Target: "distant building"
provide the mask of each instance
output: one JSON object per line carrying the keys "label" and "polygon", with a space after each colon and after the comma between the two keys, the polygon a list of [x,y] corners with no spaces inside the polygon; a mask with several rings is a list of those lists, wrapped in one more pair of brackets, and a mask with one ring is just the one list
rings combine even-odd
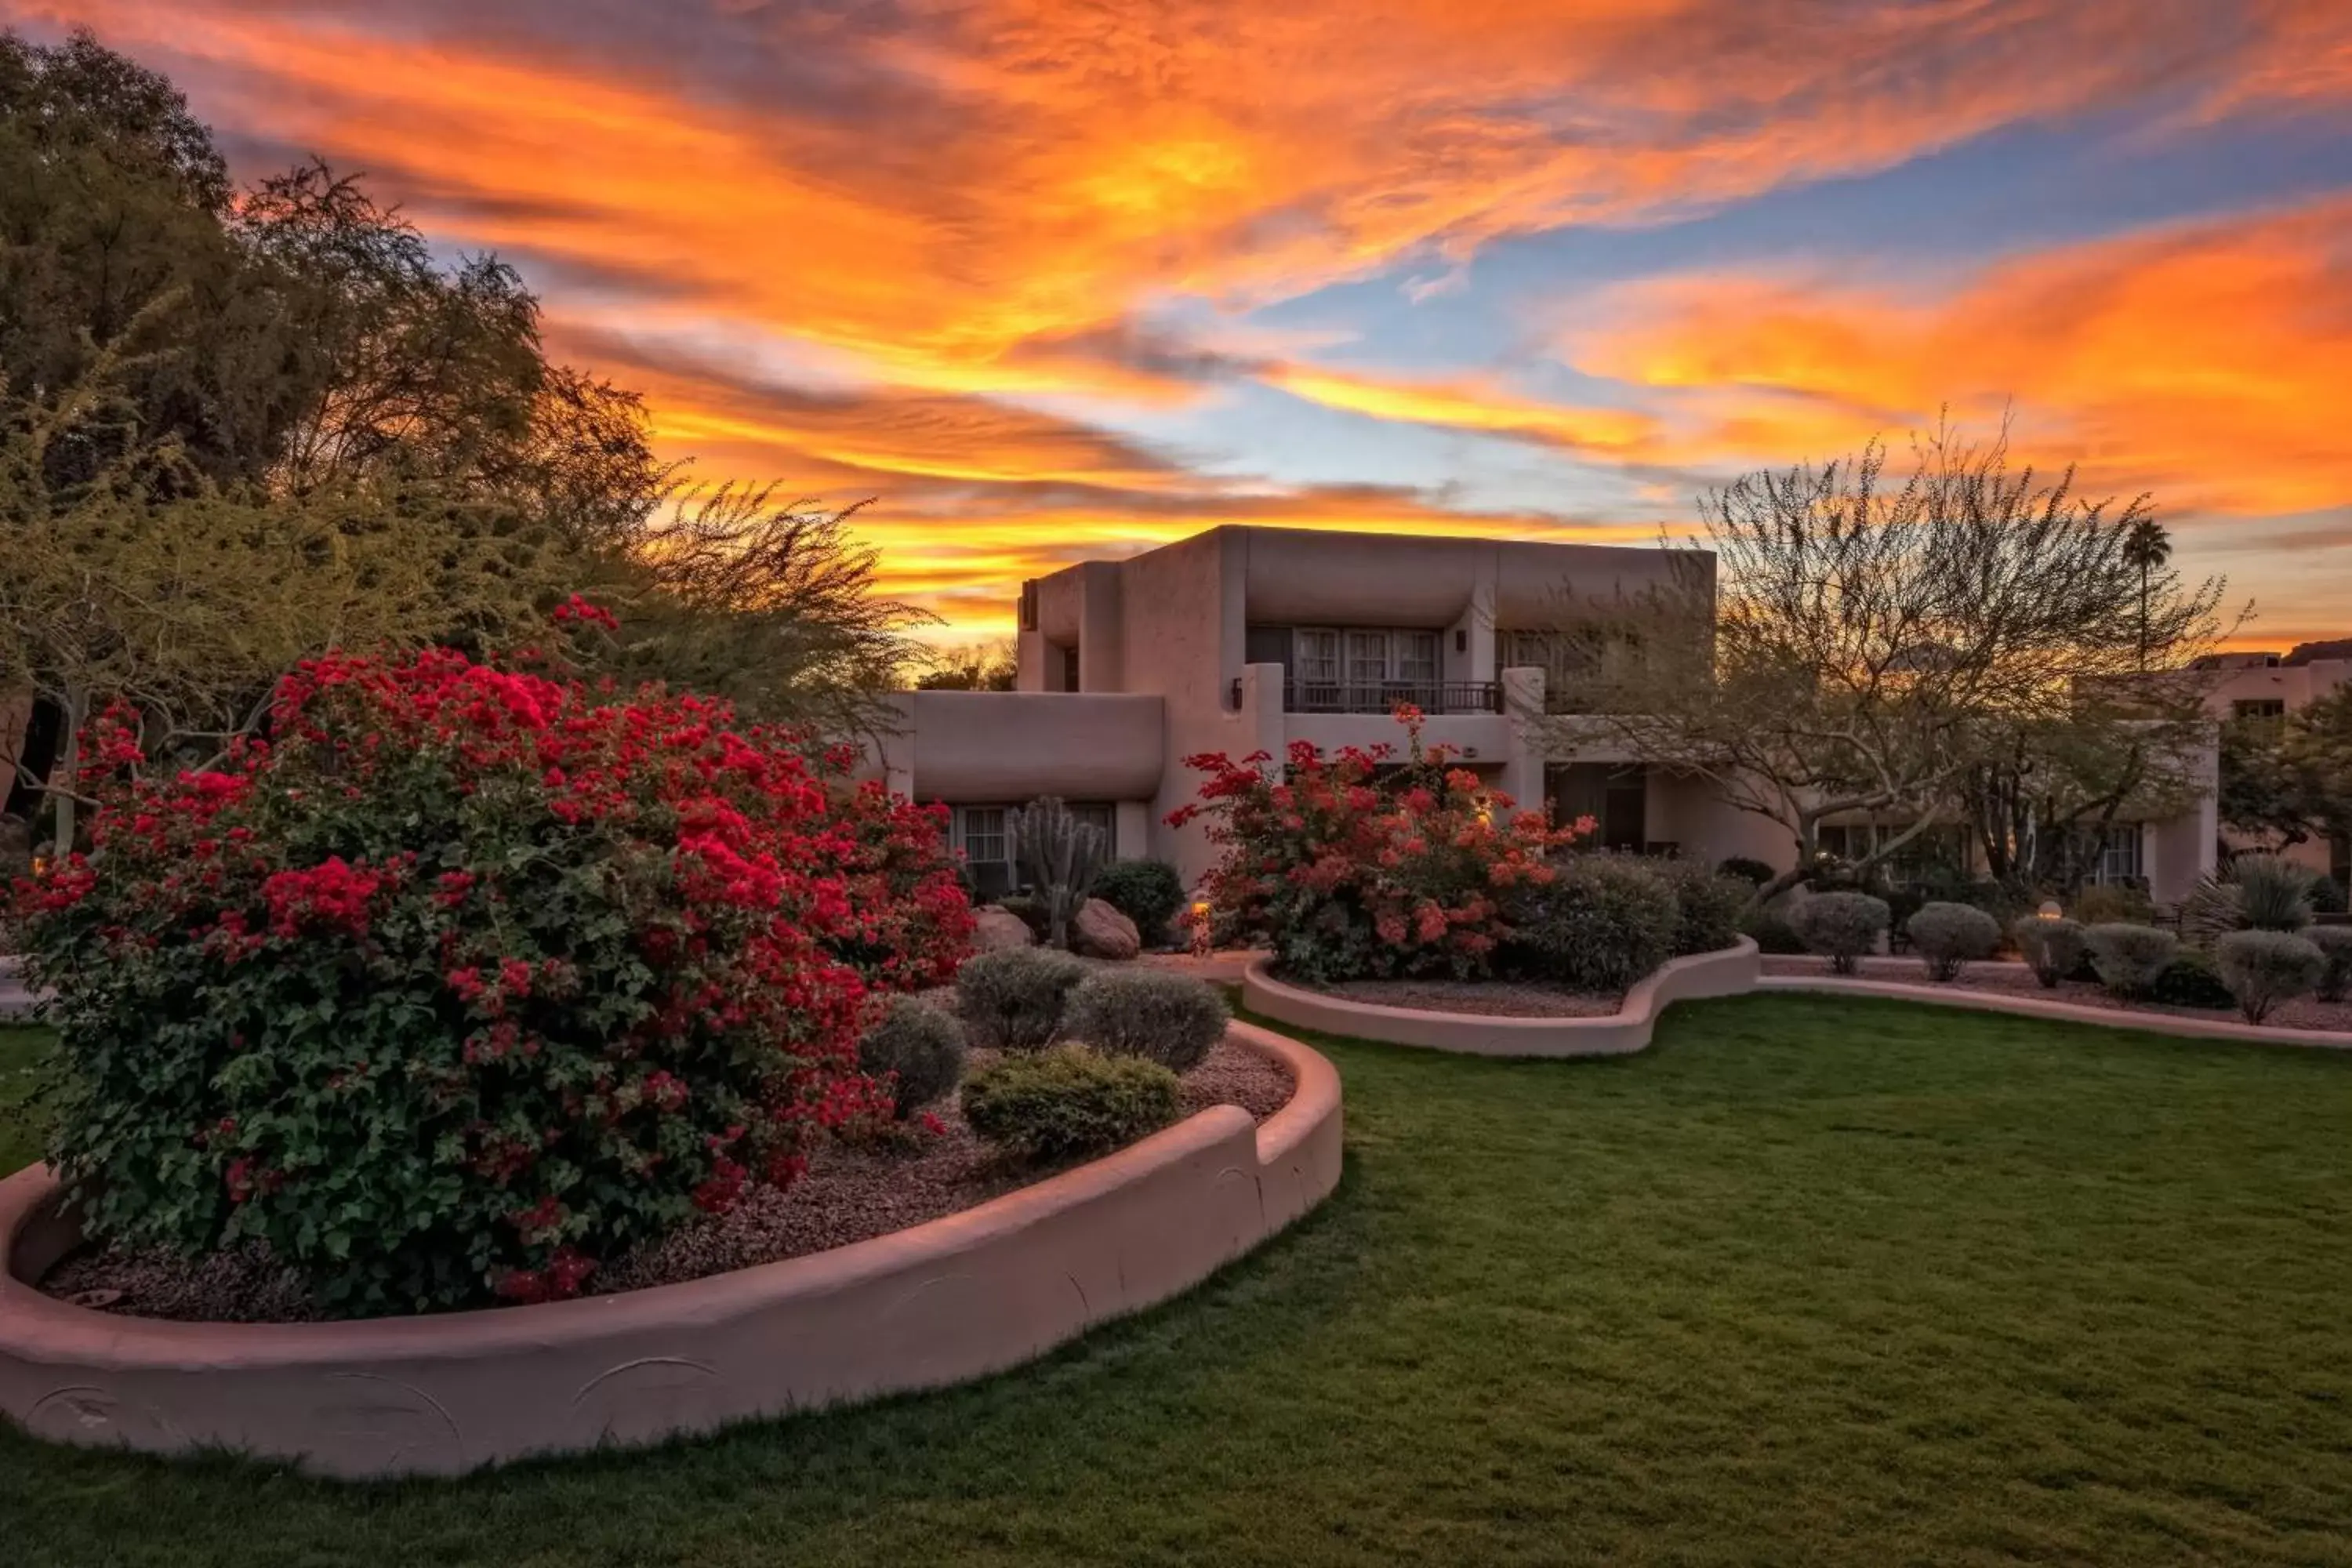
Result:
{"label": "distant building", "polygon": [[[2283,724],[2286,717],[2352,681],[2352,638],[2302,644],[2285,653],[2249,652],[2211,655],[2196,662],[2192,668],[2214,675],[2207,698],[2207,709],[2217,720]],[[2352,882],[2352,843],[2315,839],[2283,851],[2286,857],[2343,882]],[[2227,835],[2231,848],[2247,847],[2251,841],[2242,835]]]}
{"label": "distant building", "polygon": [[[1181,761],[1199,752],[1283,754],[1301,740],[1325,751],[1401,742],[1391,710],[1408,700],[1428,714],[1424,738],[1455,747],[1463,763],[1526,806],[1547,805],[1560,818],[1592,816],[1601,846],[1715,861],[1736,855],[1786,868],[1794,852],[1779,826],[1726,803],[1712,782],[1664,768],[1537,717],[1572,712],[1574,663],[1612,654],[1560,645],[1555,630],[1577,601],[1594,602],[1665,584],[1673,564],[1660,549],[1226,526],[1125,560],[1084,562],[1022,587],[1015,692],[914,691],[899,695],[900,726],[879,746],[878,766],[896,792],[951,807],[952,837],[985,894],[1013,882],[1004,812],[1038,795],[1055,794],[1098,817],[1121,857],[1165,857],[1192,882],[1213,862],[1202,827],[1169,828],[1165,816],[1193,798],[1198,779]],[[2147,880],[2158,899],[2178,898],[2212,861],[2210,797],[2185,817],[2116,825],[2100,875]],[[1834,825],[1826,837],[1859,850],[1887,826],[1864,821]]]}

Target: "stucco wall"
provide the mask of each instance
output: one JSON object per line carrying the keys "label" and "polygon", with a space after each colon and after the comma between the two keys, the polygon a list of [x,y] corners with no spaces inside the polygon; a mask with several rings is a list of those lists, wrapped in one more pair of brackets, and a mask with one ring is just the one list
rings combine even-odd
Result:
{"label": "stucco wall", "polygon": [[1257,1128],[1238,1107],[1217,1106],[1126,1150],[948,1218],[829,1251],[674,1286],[544,1305],[419,1318],[281,1325],[180,1323],[109,1316],[47,1298],[31,1286],[72,1236],[49,1202],[55,1184],[37,1166],[0,1183],[0,1412],[49,1440],[175,1453],[219,1446],[351,1478],[455,1472],[536,1453],[643,1443],[747,1418],[959,1382],[1024,1362],[1096,1324],[1175,1296],[1312,1208],[1337,1185],[1342,1163],[1339,1079],[1322,1056],[1268,1031],[1237,1023],[1230,1038],[1286,1062],[1297,1084],[1288,1106]]}
{"label": "stucco wall", "polygon": [[898,694],[892,700],[899,716],[894,732],[883,738],[880,752],[889,786],[920,802],[1005,803],[1051,794],[1076,800],[1136,801],[1151,799],[1160,787],[1167,760],[1161,700],[1153,696],[1093,693],[917,691]]}

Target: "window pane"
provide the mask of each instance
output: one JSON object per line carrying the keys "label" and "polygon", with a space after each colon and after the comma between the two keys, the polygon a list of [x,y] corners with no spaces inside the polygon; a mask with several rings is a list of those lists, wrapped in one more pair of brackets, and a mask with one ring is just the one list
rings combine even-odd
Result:
{"label": "window pane", "polygon": [[1403,631],[1396,634],[1397,658],[1396,672],[1399,679],[1407,682],[1433,683],[1438,679],[1441,667],[1440,641],[1439,633],[1425,631]]}
{"label": "window pane", "polygon": [[967,863],[1001,863],[1009,859],[1004,807],[958,807],[955,813],[955,825]]}
{"label": "window pane", "polygon": [[1348,678],[1351,684],[1377,685],[1385,681],[1389,673],[1389,637],[1385,632],[1350,630],[1347,635]]}
{"label": "window pane", "polygon": [[1106,850],[1113,855],[1117,854],[1115,806],[1108,803],[1082,803],[1070,805],[1071,814],[1080,822],[1098,828],[1104,835]]}
{"label": "window pane", "polygon": [[1302,682],[1332,683],[1339,679],[1339,633],[1327,629],[1301,628],[1295,635],[1295,679]]}

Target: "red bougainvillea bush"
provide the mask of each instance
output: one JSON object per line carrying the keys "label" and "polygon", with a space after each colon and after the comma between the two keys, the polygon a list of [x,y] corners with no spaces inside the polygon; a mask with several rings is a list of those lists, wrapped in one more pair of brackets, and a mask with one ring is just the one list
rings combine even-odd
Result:
{"label": "red bougainvillea bush", "polygon": [[256,1240],[311,1276],[328,1310],[353,1315],[572,1295],[598,1265],[701,1211],[724,1211],[751,1182],[791,1180],[817,1129],[889,1113],[889,1088],[857,1072],[856,1037],[870,989],[931,984],[953,972],[971,923],[935,816],[842,785],[835,760],[810,764],[785,733],[734,726],[724,704],[650,691],[621,702],[570,683],[482,667],[444,650],[397,665],[340,658],[310,664],[282,684],[267,742],[242,743],[215,770],[142,778],[127,732],[99,730],[93,846],[18,890],[19,931],[33,979],[55,990],[65,1078],[52,1155],[97,1237],[199,1252]]}
{"label": "red bougainvillea bush", "polygon": [[1286,770],[1270,773],[1264,752],[1235,761],[1217,752],[1185,759],[1204,779],[1198,800],[1170,816],[1173,826],[1202,817],[1223,856],[1204,885],[1218,927],[1226,936],[1272,946],[1284,971],[1311,982],[1447,973],[1462,979],[1485,977],[1511,931],[1505,913],[1510,889],[1547,884],[1555,875],[1544,857],[1591,829],[1589,820],[1556,828],[1541,812],[1522,812],[1468,770],[1454,767],[1449,748],[1423,744],[1421,711],[1400,706],[1407,750],[1346,748],[1327,760],[1307,742],[1293,744]]}

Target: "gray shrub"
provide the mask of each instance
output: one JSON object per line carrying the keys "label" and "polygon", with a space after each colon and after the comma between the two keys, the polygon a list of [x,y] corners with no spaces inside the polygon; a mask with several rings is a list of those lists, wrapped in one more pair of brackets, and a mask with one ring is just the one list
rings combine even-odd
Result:
{"label": "gray shrub", "polygon": [[2276,1005],[2311,993],[2322,979],[2327,960],[2317,946],[2299,935],[2277,931],[2249,930],[2228,933],[2217,944],[2216,965],[2247,1020],[2259,1024]]}
{"label": "gray shrub", "polygon": [[1152,970],[1105,970],[1090,975],[1071,993],[1062,1024],[1063,1036],[1108,1055],[1139,1057],[1181,1073],[1199,1064],[1222,1038],[1231,1019],[1223,997],[1210,984],[1181,974]]}
{"label": "gray shrub", "polygon": [[957,1008],[973,1047],[1021,1051],[1040,1049],[1052,1041],[1061,1025],[1068,994],[1087,976],[1087,966],[1073,955],[1049,947],[1012,948],[978,955],[964,963],[956,976]]}
{"label": "gray shrub", "polygon": [[2094,924],[2084,932],[2084,941],[2104,988],[2121,998],[2138,998],[2147,996],[2179,952],[2179,942],[2172,933],[2154,927],[2123,922]]}
{"label": "gray shrub", "polygon": [[2011,926],[2011,937],[2042,986],[2053,989],[2078,967],[2086,952],[2085,928],[2074,920],[2026,916]]}
{"label": "gray shrub", "polygon": [[1968,963],[1990,957],[2000,944],[2000,924],[1989,913],[1971,905],[1945,901],[1929,901],[1914,913],[1906,923],[1905,931],[1924,962],[1931,978],[1941,983],[1955,980]]}
{"label": "gray shrub", "polygon": [[1788,913],[1788,922],[1809,951],[1830,958],[1832,972],[1847,975],[1857,972],[1860,958],[1874,952],[1889,927],[1890,910],[1886,901],[1871,895],[1851,891],[1816,893],[1792,905]]}

